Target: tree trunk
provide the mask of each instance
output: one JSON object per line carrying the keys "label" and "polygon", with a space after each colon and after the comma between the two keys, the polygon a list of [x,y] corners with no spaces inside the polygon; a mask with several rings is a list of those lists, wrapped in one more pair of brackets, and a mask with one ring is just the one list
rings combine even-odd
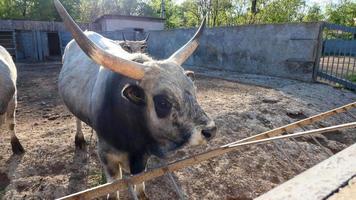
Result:
{"label": "tree trunk", "polygon": [[251,13],[254,15],[256,15],[257,11],[257,5],[256,7],[257,1],[258,0],[252,0],[251,9]]}
{"label": "tree trunk", "polygon": [[22,16],[25,17],[26,16],[27,8],[27,0],[24,0],[23,5],[23,9]]}

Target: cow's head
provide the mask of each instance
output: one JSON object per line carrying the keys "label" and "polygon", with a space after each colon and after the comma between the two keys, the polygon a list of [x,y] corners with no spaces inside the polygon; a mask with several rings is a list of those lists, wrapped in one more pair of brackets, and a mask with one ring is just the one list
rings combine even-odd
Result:
{"label": "cow's head", "polygon": [[58,0],[55,0],[55,4],[68,29],[70,30],[75,40],[81,48],[94,62],[115,72],[135,80],[137,84],[130,84],[122,88],[122,97],[131,103],[143,108],[147,126],[151,135],[158,143],[163,152],[177,148],[185,144],[197,145],[204,143],[214,137],[217,129],[213,120],[208,117],[197,102],[196,91],[194,84],[194,73],[185,71],[181,66],[195,50],[199,44],[199,38],[203,31],[205,24],[205,19],[192,39],[167,59],[160,61],[147,59],[141,63],[119,57],[112,54],[102,49],[91,41],[87,37],[75,23],[62,6]]}
{"label": "cow's head", "polygon": [[121,41],[117,41],[118,44],[126,51],[130,53],[145,53],[147,50],[147,43],[149,36],[149,34],[147,34],[146,38],[143,40],[136,41],[126,40],[124,33],[122,33],[123,40]]}

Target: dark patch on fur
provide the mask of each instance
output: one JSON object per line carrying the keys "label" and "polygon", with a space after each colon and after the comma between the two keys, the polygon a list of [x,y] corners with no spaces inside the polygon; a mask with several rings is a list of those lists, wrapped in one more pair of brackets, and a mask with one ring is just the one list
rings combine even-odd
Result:
{"label": "dark patch on fur", "polygon": [[146,162],[147,160],[145,158],[145,153],[139,152],[135,153],[131,153],[129,156],[129,160],[130,170],[131,174],[137,174],[145,170],[146,166]]}
{"label": "dark patch on fur", "polygon": [[125,78],[113,72],[106,82],[105,90],[104,101],[99,110],[101,111],[97,116],[96,124],[94,125],[99,138],[103,140],[114,148],[119,151],[127,152],[130,155],[143,154],[153,154],[161,157],[163,154],[160,150],[157,142],[152,138],[148,128],[144,114],[146,111],[146,105],[136,104],[126,100],[121,95],[122,88],[127,84],[135,84],[132,80]]}

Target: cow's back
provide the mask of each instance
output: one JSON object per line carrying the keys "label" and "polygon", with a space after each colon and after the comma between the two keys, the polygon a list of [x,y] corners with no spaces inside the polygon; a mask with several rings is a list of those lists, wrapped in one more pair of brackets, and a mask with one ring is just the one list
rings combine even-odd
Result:
{"label": "cow's back", "polygon": [[[107,78],[111,72],[95,63],[83,52],[73,39],[67,46],[63,58],[63,66],[59,76],[59,92],[64,102],[71,112],[81,120],[91,125],[93,120],[90,117],[95,110],[95,106],[100,104],[103,99]],[[117,53],[122,51],[126,54],[128,54],[112,41],[101,36],[93,32],[84,32],[90,39],[103,48],[107,50],[112,48],[112,51]]]}
{"label": "cow's back", "polygon": [[7,106],[9,102],[14,96],[16,89],[17,71],[14,63],[11,56],[7,51],[6,49],[1,46],[0,47],[0,114],[2,114],[6,112]]}

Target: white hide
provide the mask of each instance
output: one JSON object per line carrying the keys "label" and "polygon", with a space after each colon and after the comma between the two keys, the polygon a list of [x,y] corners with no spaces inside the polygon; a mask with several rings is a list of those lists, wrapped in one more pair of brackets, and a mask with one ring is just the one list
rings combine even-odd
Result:
{"label": "white hide", "polygon": [[8,104],[14,97],[16,90],[17,71],[14,63],[11,56],[6,50],[6,49],[1,46],[0,46],[0,115],[4,113],[1,113],[2,112],[6,112],[7,106]]}
{"label": "white hide", "polygon": [[[110,71],[108,69],[101,67],[90,59],[80,48],[73,39],[66,47],[64,56],[63,57],[63,66],[59,76],[59,92],[69,109],[77,116],[96,116],[91,114],[96,112],[94,106],[92,109],[91,104],[100,104],[98,97],[103,97],[104,90],[99,88],[97,89],[94,87],[101,87],[106,84],[101,84],[106,81]],[[89,38],[92,41],[105,50],[121,57],[130,58],[132,55],[123,50],[115,41],[105,38],[94,32],[85,31],[85,33]],[[81,119],[89,125],[91,124],[90,119]]]}

